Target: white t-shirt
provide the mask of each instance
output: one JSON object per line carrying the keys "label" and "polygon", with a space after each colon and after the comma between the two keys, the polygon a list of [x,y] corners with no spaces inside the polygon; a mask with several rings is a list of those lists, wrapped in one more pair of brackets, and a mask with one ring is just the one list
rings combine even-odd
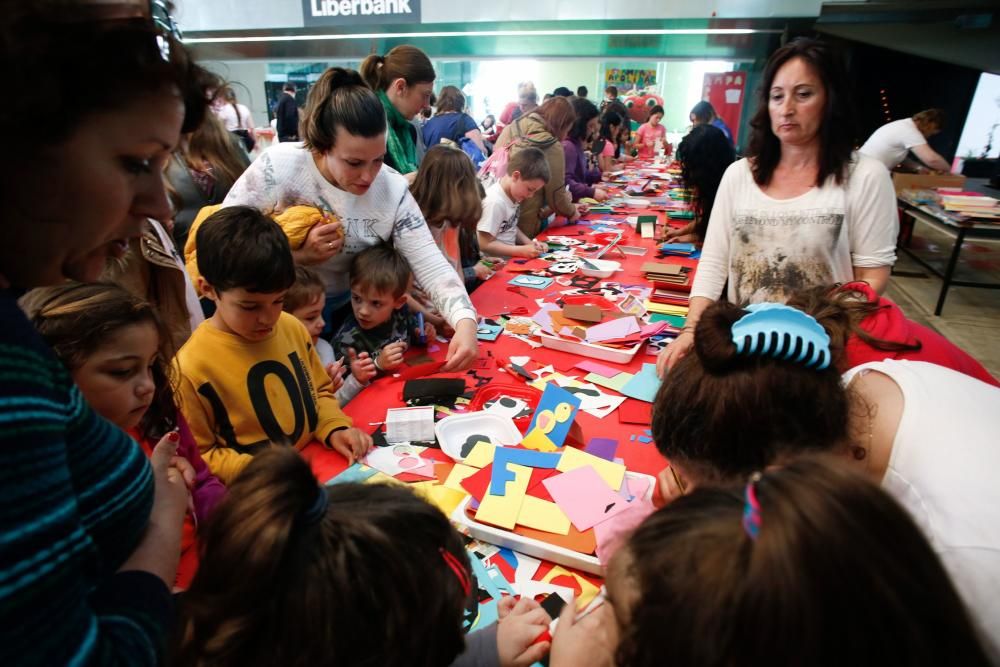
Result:
{"label": "white t-shirt", "polygon": [[938,553],[970,611],[993,645],[994,655],[1000,656],[1000,557],[1000,483],[997,478],[1000,467],[1000,389],[953,370],[927,362],[890,360],[867,363],[850,370],[842,376],[846,385],[859,372],[868,369],[884,373],[898,385],[905,402],[882,487],[906,507]]}
{"label": "white t-shirt", "polygon": [[885,124],[876,130],[859,150],[862,154],[867,155],[880,161],[890,170],[905,159],[909,150],[916,146],[927,144],[927,140],[919,130],[912,118],[906,118]]}
{"label": "white t-shirt", "polygon": [[728,279],[728,299],[737,304],[786,300],[791,293],[799,289],[854,280],[853,267],[880,267],[894,265],[898,223],[895,193],[887,169],[872,158],[855,154],[848,176],[840,186],[831,178],[821,187],[814,187],[802,195],[787,200],[776,200],[765,194],[754,182],[748,159],[743,159],[731,164],[722,178],[711,216],[691,295],[718,300]]}
{"label": "white t-shirt", "polygon": [[232,104],[226,103],[218,108],[216,114],[223,122],[227,131],[233,131],[239,129],[253,129],[252,119],[250,110],[243,104],[236,103],[237,111]]}
{"label": "white t-shirt", "polygon": [[273,145],[257,158],[234,185],[224,201],[222,206],[249,205],[272,216],[296,205],[312,206],[333,213],[343,225],[345,236],[343,250],[315,268],[323,280],[329,297],[339,306],[349,301],[349,267],[353,256],[368,247],[390,241],[411,266],[416,282],[429,295],[438,311],[454,326],[462,319],[477,317],[462,281],[436,244],[416,202],[410,193],[406,179],[393,169],[384,164],[366,194],[358,196],[336,187],[327,181],[318,170],[310,152],[299,142],[286,142]]}
{"label": "white t-shirt", "polygon": [[504,191],[500,181],[496,181],[487,188],[483,206],[482,216],[477,225],[477,230],[489,234],[501,242],[510,245],[517,245],[517,224],[519,216],[519,204],[515,203]]}

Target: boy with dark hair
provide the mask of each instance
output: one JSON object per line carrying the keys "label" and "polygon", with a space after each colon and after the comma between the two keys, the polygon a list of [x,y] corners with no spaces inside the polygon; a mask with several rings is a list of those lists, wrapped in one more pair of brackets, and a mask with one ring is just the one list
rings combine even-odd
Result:
{"label": "boy with dark hair", "polygon": [[539,148],[527,147],[511,155],[507,164],[506,174],[487,189],[481,217],[477,225],[478,241],[483,254],[501,256],[535,258],[547,249],[547,245],[539,241],[534,241],[518,228],[520,203],[529,198],[546,185],[550,177],[550,170],[544,153]]}
{"label": "boy with dark hair", "polygon": [[[351,307],[353,311],[334,335],[332,343],[336,357],[353,359],[365,353],[372,358],[379,375],[401,366],[406,349],[419,339],[431,339],[437,334],[432,324],[423,322],[420,314],[413,318],[406,304],[412,280],[412,272],[406,260],[391,245],[381,244],[367,248],[353,258],[350,269]],[[352,362],[351,374],[355,374],[359,371]]]}
{"label": "boy with dark hair", "polygon": [[588,96],[589,91],[586,86],[580,85],[582,86],[578,86],[576,96],[585,100]]}
{"label": "boy with dark hair", "polygon": [[176,356],[182,409],[209,469],[227,484],[231,482],[258,452],[273,444],[287,444],[301,449],[315,438],[341,453],[351,462],[367,453],[372,441],[343,414],[332,390],[332,384],[317,354],[305,326],[293,316],[282,312],[284,296],[296,279],[294,263],[286,236],[278,224],[252,207],[238,206],[216,211],[197,230],[198,291],[216,304],[215,313],[198,327]]}

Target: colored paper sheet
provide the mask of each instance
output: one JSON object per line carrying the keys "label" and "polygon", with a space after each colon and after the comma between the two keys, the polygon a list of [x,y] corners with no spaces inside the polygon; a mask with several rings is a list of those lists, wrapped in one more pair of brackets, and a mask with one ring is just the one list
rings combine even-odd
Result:
{"label": "colored paper sheet", "polygon": [[564,442],[581,403],[578,397],[551,382],[546,385],[528,429],[529,433],[537,428],[551,440],[556,446],[561,447]]}
{"label": "colored paper sheet", "polygon": [[516,526],[513,531],[516,534],[538,540],[574,551],[586,555],[594,555],[596,548],[596,539],[592,530],[582,531],[577,530],[571,523],[569,534],[565,536],[553,533],[549,533],[521,526]]}
{"label": "colored paper sheet", "polygon": [[444,486],[463,493],[467,493],[461,484],[463,480],[478,472],[478,468],[462,464],[455,464],[444,483]]}
{"label": "colored paper sheet", "polygon": [[649,489],[650,481],[647,477],[626,477],[625,481],[628,487],[630,494],[638,498],[644,498]]}
{"label": "colored paper sheet", "polygon": [[488,493],[484,496],[476,513],[476,520],[509,530],[515,526],[524,500],[531,475],[531,469],[527,467],[509,463],[509,467],[514,473],[514,481],[508,482],[505,495],[499,496]]}
{"label": "colored paper sheet", "polygon": [[490,442],[481,441],[476,444],[463,461],[465,465],[478,468],[482,468],[493,461],[496,446]]}
{"label": "colored paper sheet", "polygon": [[590,373],[596,374],[606,378],[612,378],[621,373],[623,371],[617,368],[613,368],[592,360],[586,360],[575,364],[575,367]]}
{"label": "colored paper sheet", "polygon": [[544,484],[559,506],[578,530],[584,531],[626,509],[628,505],[620,495],[610,488],[593,467],[584,466],[545,480]]}
{"label": "colored paper sheet", "polygon": [[584,451],[587,453],[605,460],[610,461],[614,460],[616,451],[618,446],[618,441],[614,439],[604,438],[592,438],[587,444]]}
{"label": "colored paper sheet", "polygon": [[420,457],[421,450],[405,444],[397,444],[386,447],[377,447],[372,449],[365,458],[365,464],[389,476],[393,476],[403,473],[417,474],[423,477],[434,478],[433,461]]}
{"label": "colored paper sheet", "polygon": [[353,482],[358,483],[363,482],[377,473],[377,470],[359,463],[355,463],[327,482],[327,485],[331,485],[343,483],[349,483]]}
{"label": "colored paper sheet", "polygon": [[578,305],[568,304],[563,309],[562,313],[564,317],[584,322],[600,323],[603,318],[602,310],[596,306],[588,305]]}
{"label": "colored paper sheet", "polygon": [[625,466],[572,447],[566,447],[556,469],[562,472],[568,472],[583,467],[592,467],[612,490],[620,488],[626,472]]}
{"label": "colored paper sheet", "polygon": [[508,282],[512,285],[524,288],[538,289],[540,290],[549,287],[553,282],[552,278],[529,275],[519,275]]}
{"label": "colored paper sheet", "polygon": [[542,500],[526,494],[516,524],[551,533],[565,535],[569,534],[570,521],[563,511],[555,503]]}
{"label": "colored paper sheet", "polygon": [[630,382],[633,378],[633,374],[625,372],[621,372],[611,378],[606,377],[593,373],[591,373],[584,377],[585,381],[616,391],[621,392],[624,386]]}
{"label": "colored paper sheet", "polygon": [[633,317],[624,317],[615,319],[592,326],[587,329],[587,341],[591,343],[595,343],[608,340],[613,340],[625,338],[633,334],[638,334],[640,330],[637,320]]}
{"label": "colored paper sheet", "polygon": [[552,583],[557,579],[564,577],[571,578],[575,583],[575,587],[580,589],[575,601],[577,612],[581,611],[595,598],[599,591],[599,588],[589,581],[577,574],[557,565],[552,568],[542,579],[541,581],[548,583]]}
{"label": "colored paper sheet", "polygon": [[536,428],[530,431],[522,440],[521,445],[528,449],[543,452],[557,452],[558,448],[546,435]]}
{"label": "colored paper sheet", "polygon": [[630,399],[621,404],[618,409],[619,422],[623,423],[642,424],[647,426],[651,423],[652,413],[652,404]]}
{"label": "colored paper sheet", "polygon": [[620,547],[631,532],[645,519],[656,510],[650,501],[638,499],[628,504],[625,510],[603,522],[594,525],[594,531],[597,542],[596,550],[598,558],[602,564],[607,564],[615,551]]}
{"label": "colored paper sheet", "polygon": [[537,498],[551,502],[555,502],[549,493],[542,482],[546,479],[561,473],[554,469],[546,469],[536,468],[532,470],[532,475],[528,489],[528,494]]}
{"label": "colored paper sheet", "polygon": [[682,316],[658,313],[650,314],[650,321],[651,323],[663,321],[668,323],[672,326],[679,329],[685,325],[686,317]]}
{"label": "colored paper sheet", "polygon": [[633,379],[622,388],[622,393],[629,397],[652,403],[660,386],[661,382],[656,373],[656,365],[651,363],[644,363],[641,371],[635,375]]}
{"label": "colored paper sheet", "polygon": [[447,516],[451,516],[455,509],[467,495],[464,491],[457,491],[433,482],[423,482],[409,485],[416,493],[438,508]]}
{"label": "colored paper sheet", "polygon": [[460,481],[460,485],[464,491],[470,495],[477,501],[481,501],[488,491],[492,475],[492,463],[488,465]]}
{"label": "colored paper sheet", "polygon": [[561,453],[552,453],[508,447],[502,447],[496,450],[494,457],[490,489],[491,494],[500,496],[505,495],[507,483],[513,481],[514,477],[513,469],[510,464],[516,464],[531,468],[555,468],[558,464],[561,457]]}

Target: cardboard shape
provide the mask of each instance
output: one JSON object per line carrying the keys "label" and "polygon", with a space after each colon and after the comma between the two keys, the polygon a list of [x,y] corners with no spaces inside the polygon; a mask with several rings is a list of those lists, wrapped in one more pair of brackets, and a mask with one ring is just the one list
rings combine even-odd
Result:
{"label": "cardboard shape", "polygon": [[561,447],[564,442],[581,403],[580,398],[551,382],[546,385],[528,429],[529,434],[537,428],[557,447]]}
{"label": "cardboard shape", "polygon": [[568,304],[563,309],[562,313],[565,317],[583,322],[600,323],[603,317],[601,309],[593,305],[578,305]]}

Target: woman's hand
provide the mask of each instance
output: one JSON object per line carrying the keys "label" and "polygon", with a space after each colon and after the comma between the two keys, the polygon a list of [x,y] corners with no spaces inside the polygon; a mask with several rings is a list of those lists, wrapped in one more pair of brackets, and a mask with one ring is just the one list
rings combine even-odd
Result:
{"label": "woman's hand", "polygon": [[359,356],[353,348],[348,348],[347,352],[348,356],[348,362],[351,374],[363,385],[367,384],[377,375],[377,369],[373,360],[367,352],[362,352]]}
{"label": "woman's hand", "polygon": [[349,466],[364,457],[373,446],[372,437],[357,428],[348,428],[335,431],[328,436],[327,445],[347,458]]}
{"label": "woman's hand", "polygon": [[690,331],[683,331],[680,335],[660,352],[657,359],[657,374],[662,379],[669,370],[682,358],[690,351],[694,343],[694,334]]}
{"label": "woman's hand", "polygon": [[550,648],[549,642],[533,643],[547,627],[551,620],[543,608],[534,600],[527,598],[516,600],[512,597],[505,597],[498,602],[498,611],[499,621],[497,631],[497,644],[500,666],[505,667],[528,667],[543,658]]}
{"label": "woman's hand", "polygon": [[293,254],[297,263],[308,265],[321,264],[340,252],[344,243],[344,235],[341,223],[337,220],[324,224],[316,224],[310,230],[302,247]]}
{"label": "woman's hand", "polygon": [[478,353],[477,324],[475,320],[466,318],[459,321],[455,328],[455,333],[449,346],[446,363],[442,368],[442,372],[453,372],[467,370],[476,359]]}
{"label": "woman's hand", "polygon": [[582,665],[589,667],[614,667],[614,656],[618,642],[617,622],[611,604],[606,602],[578,622],[575,622],[576,609],[574,604],[568,604],[564,606],[551,646],[550,667],[576,667]]}

